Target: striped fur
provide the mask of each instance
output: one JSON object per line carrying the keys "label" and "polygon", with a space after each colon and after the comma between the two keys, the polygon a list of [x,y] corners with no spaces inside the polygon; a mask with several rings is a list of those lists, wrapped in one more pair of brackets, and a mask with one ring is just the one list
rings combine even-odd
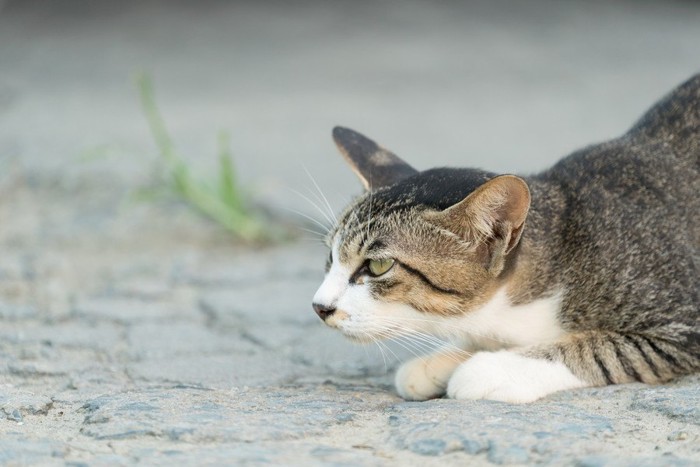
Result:
{"label": "striped fur", "polygon": [[[541,174],[529,177],[502,176],[475,169],[432,169],[420,173],[393,154],[351,130],[335,129],[336,143],[369,190],[348,207],[327,239],[334,249],[326,269],[330,272],[313,301],[324,310],[326,323],[359,340],[413,336],[425,343],[429,334],[450,342],[455,356],[445,357],[445,348],[432,358],[439,370],[414,361],[405,365],[397,376],[397,389],[405,398],[422,399],[447,394],[453,397],[489,398],[522,403],[561,389],[634,382],[659,383],[700,370],[700,142],[700,74],[679,87],[650,110],[628,133],[619,138],[578,151]],[[368,259],[394,259],[394,265],[387,273],[375,278],[366,269]]]}

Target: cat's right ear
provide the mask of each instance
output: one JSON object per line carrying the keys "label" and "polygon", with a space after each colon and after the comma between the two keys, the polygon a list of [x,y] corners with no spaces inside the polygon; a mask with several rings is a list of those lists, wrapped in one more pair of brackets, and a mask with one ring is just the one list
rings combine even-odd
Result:
{"label": "cat's right ear", "polygon": [[373,141],[359,133],[349,129],[337,126],[332,130],[333,138],[339,150],[363,184],[367,190],[373,190],[396,183],[419,172],[391,152],[379,146]]}
{"label": "cat's right ear", "polygon": [[530,192],[525,180],[513,175],[503,175],[494,178],[483,184],[461,201],[443,211],[430,214],[428,219],[441,227],[458,235],[474,245],[480,259],[488,270],[495,275],[501,272],[504,266],[506,257],[519,243],[530,205]]}

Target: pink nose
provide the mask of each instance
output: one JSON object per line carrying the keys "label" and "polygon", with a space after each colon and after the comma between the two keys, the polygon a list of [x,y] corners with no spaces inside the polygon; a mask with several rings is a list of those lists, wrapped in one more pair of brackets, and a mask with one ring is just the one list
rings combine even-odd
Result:
{"label": "pink nose", "polygon": [[328,317],[332,315],[336,310],[335,308],[329,307],[325,305],[314,303],[312,306],[314,310],[321,319],[325,321]]}

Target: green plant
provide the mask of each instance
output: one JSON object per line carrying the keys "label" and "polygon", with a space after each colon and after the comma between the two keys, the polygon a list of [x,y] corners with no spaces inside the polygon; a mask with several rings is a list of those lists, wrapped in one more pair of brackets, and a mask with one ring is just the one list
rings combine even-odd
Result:
{"label": "green plant", "polygon": [[219,158],[218,175],[216,179],[208,182],[194,176],[193,171],[175,150],[173,141],[168,132],[155,100],[153,84],[148,75],[142,74],[137,79],[140,96],[141,105],[159,153],[168,171],[168,186],[171,191],[201,212],[219,223],[238,237],[248,241],[264,241],[271,240],[277,231],[251,209],[245,201],[245,197],[236,177],[229,147],[229,136],[224,132],[219,133]]}

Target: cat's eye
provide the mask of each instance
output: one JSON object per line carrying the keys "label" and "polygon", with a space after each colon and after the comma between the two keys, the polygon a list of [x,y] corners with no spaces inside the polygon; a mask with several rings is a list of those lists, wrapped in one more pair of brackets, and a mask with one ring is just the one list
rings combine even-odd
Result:
{"label": "cat's eye", "polygon": [[379,276],[384,274],[390,270],[395,263],[395,259],[372,259],[368,261],[367,266],[370,272],[374,276]]}

